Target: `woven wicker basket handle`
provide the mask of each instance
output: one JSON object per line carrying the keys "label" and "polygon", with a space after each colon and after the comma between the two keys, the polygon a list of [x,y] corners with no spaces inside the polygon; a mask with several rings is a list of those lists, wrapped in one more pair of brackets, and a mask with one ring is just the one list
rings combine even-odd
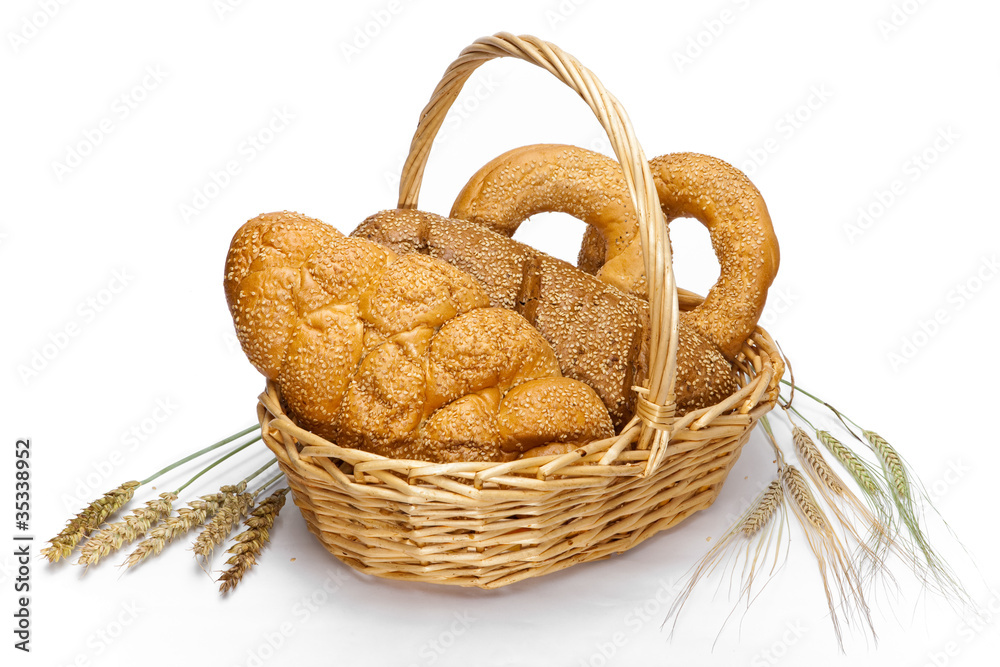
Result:
{"label": "woven wicker basket handle", "polygon": [[503,32],[490,37],[480,38],[466,48],[448,68],[422,112],[401,176],[398,208],[416,208],[423,175],[433,141],[445,119],[446,114],[467,80],[481,64],[498,57],[515,57],[544,68],[580,95],[593,111],[609,137],[616,156],[623,169],[625,180],[637,214],[651,309],[650,364],[649,393],[639,397],[637,414],[645,424],[639,447],[644,447],[652,440],[654,449],[649,458],[650,468],[655,467],[662,458],[666,442],[665,434],[673,420],[678,316],[678,302],[672,267],[668,234],[654,182],[645,156],[635,136],[628,116],[615,97],[610,94],[596,76],[571,56],[554,45],[532,36],[517,36]]}

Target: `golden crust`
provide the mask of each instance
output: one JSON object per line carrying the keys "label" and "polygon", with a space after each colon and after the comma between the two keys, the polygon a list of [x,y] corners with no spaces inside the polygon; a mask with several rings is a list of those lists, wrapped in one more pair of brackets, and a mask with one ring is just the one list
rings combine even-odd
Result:
{"label": "golden crust", "polygon": [[[621,170],[616,162],[600,154],[563,145],[539,144],[512,149],[484,165],[469,181],[456,198],[448,217],[476,222],[510,238],[525,219],[538,213],[557,211],[567,213],[585,222],[598,233],[601,243],[591,240],[591,244],[600,246],[602,258],[599,264],[585,261],[581,269],[600,275],[607,282],[625,291],[644,296],[646,289],[641,270],[642,261],[637,219],[626,189],[616,186],[621,180]],[[637,273],[632,266],[637,259],[640,269]]]}
{"label": "golden crust", "polygon": [[[578,263],[581,269],[643,299],[647,293],[637,221],[619,165],[609,157],[577,147],[558,145],[533,145],[508,151],[483,167],[460,192],[451,216],[467,219],[510,236],[527,216],[544,211],[566,212],[590,224],[585,233]],[[679,153],[654,158],[650,163],[662,209],[668,221],[678,217],[695,217],[707,227],[720,265],[720,278],[701,304],[682,316],[685,322],[717,347],[727,359],[733,360],[754,328],[766,301],[767,291],[778,269],[779,251],[768,211],[759,191],[742,172],[720,159],[693,153]]]}
{"label": "golden crust", "polygon": [[[513,312],[489,307],[487,292],[471,276],[436,258],[412,254],[403,256],[359,238],[347,238],[316,220],[288,212],[261,215],[243,226],[234,238],[226,261],[225,290],[238,336],[249,359],[265,376],[279,384],[288,411],[304,427],[343,446],[357,447],[390,457],[436,461],[512,459],[528,447],[501,438],[497,417],[504,396],[519,383],[560,376],[558,363],[550,346],[525,319]],[[587,415],[594,438],[603,433],[609,415],[604,411]],[[577,419],[566,423],[565,433],[577,437],[586,432]],[[508,420],[532,441],[532,426]],[[546,422],[546,439],[561,426]]]}
{"label": "golden crust", "polygon": [[583,383],[560,377],[532,380],[521,383],[509,391],[500,403],[496,419],[502,448],[507,451],[522,451],[549,443],[573,443],[580,444],[614,435],[614,429],[607,410],[593,389]]}
{"label": "golden crust", "polygon": [[[569,265],[473,222],[444,218],[431,213],[409,210],[387,210],[368,217],[351,235],[380,243],[396,253],[418,252],[447,261],[473,276],[482,284],[492,305],[522,313],[552,347],[563,375],[591,386],[607,408],[616,429],[620,429],[635,413],[635,394],[631,387],[641,384],[647,375],[648,335],[648,302],[623,292]],[[714,404],[737,389],[731,365],[711,343],[680,322],[677,381],[677,406],[680,413]]]}

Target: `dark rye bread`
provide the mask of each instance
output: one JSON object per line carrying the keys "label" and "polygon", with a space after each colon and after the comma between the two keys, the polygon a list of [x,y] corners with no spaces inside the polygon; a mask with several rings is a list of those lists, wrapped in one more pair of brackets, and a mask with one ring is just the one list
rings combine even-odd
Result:
{"label": "dark rye bread", "polygon": [[[483,286],[492,305],[518,311],[535,326],[554,349],[563,375],[590,384],[607,406],[617,430],[634,415],[636,394],[631,388],[642,383],[648,373],[648,304],[564,262],[474,223],[447,218],[423,211],[398,209],[379,212],[363,221],[351,236],[367,239],[401,254],[414,252],[439,258],[475,277]],[[709,343],[684,325],[679,328],[677,406],[680,413],[716,403],[737,389],[730,363]]]}

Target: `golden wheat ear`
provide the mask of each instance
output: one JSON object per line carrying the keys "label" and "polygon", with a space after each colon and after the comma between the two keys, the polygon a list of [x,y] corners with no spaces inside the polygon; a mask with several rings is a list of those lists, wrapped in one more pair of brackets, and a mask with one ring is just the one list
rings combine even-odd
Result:
{"label": "golden wheat ear", "polygon": [[161,524],[150,530],[149,536],[136,547],[129,556],[123,565],[127,568],[131,568],[151,557],[159,555],[168,544],[197,527],[205,524],[206,520],[214,516],[224,501],[225,496],[222,492],[203,496],[199,499],[189,502],[187,506],[178,510],[178,514],[167,519]]}
{"label": "golden wheat ear", "polygon": [[173,501],[177,499],[176,493],[164,492],[141,507],[134,510],[120,521],[110,524],[92,536],[83,546],[77,564],[93,565],[122,547],[145,535],[149,529],[171,514]]}
{"label": "golden wheat ear", "polygon": [[222,487],[221,492],[223,496],[221,506],[208,523],[203,528],[192,545],[192,549],[196,555],[201,557],[204,563],[208,563],[215,548],[224,543],[241,518],[245,517],[253,505],[254,495],[246,492],[246,481],[242,481],[236,485]]}
{"label": "golden wheat ear", "polygon": [[[220,575],[220,593],[226,594],[239,584],[243,577],[257,562],[257,558],[270,539],[270,531],[285,501],[285,497],[289,490],[287,487],[275,491],[255,508],[244,522],[248,529],[236,536],[234,545],[226,551],[232,556],[226,561],[229,568]],[[269,484],[265,483],[263,489]]]}
{"label": "golden wheat ear", "polygon": [[89,535],[122,507],[129,502],[140,485],[139,481],[128,481],[110,491],[91,503],[77,515],[68,521],[66,527],[56,536],[49,541],[50,546],[41,550],[41,554],[52,563],[69,558],[81,540]]}

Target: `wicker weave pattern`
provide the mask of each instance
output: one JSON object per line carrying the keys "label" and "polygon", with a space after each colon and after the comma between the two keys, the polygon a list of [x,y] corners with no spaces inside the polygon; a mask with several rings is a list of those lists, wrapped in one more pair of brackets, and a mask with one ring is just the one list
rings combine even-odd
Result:
{"label": "wicker weave pattern", "polygon": [[712,503],[758,418],[773,407],[783,363],[772,340],[760,330],[746,347],[741,389],[732,405],[720,412],[718,405],[691,413],[676,421],[670,434],[669,454],[650,476],[643,473],[652,451],[616,447],[620,440],[633,445],[638,428],[635,424],[617,438],[595,442],[563,457],[537,457],[504,464],[484,463],[429,464],[417,461],[391,460],[356,450],[341,448],[295,426],[283,412],[277,388],[271,383],[260,397],[258,410],[265,441],[277,456],[308,526],[330,552],[359,571],[388,578],[494,588],[624,551]]}
{"label": "wicker weave pattern", "polygon": [[641,391],[638,413],[618,436],[591,443],[565,455],[522,459],[507,463],[476,462],[441,464],[391,459],[338,446],[296,426],[284,412],[277,386],[269,382],[259,400],[258,413],[265,444],[276,454],[308,526],[330,552],[356,569],[381,577],[493,588],[622,552],[712,504],[758,418],[773,407],[784,367],[774,341],[760,328],[744,346],[737,368],[741,389],[721,403],[674,418],[673,385],[676,367],[678,306],[665,223],[648,165],[624,111],[593,75],[569,55],[541,40],[502,33],[476,41],[451,65],[422,113],[401,178],[399,207],[415,207],[431,143],[464,83],[478,66],[495,57],[514,56],[543,67],[581,95],[609,134],[638,214],[651,307],[650,382]]}

